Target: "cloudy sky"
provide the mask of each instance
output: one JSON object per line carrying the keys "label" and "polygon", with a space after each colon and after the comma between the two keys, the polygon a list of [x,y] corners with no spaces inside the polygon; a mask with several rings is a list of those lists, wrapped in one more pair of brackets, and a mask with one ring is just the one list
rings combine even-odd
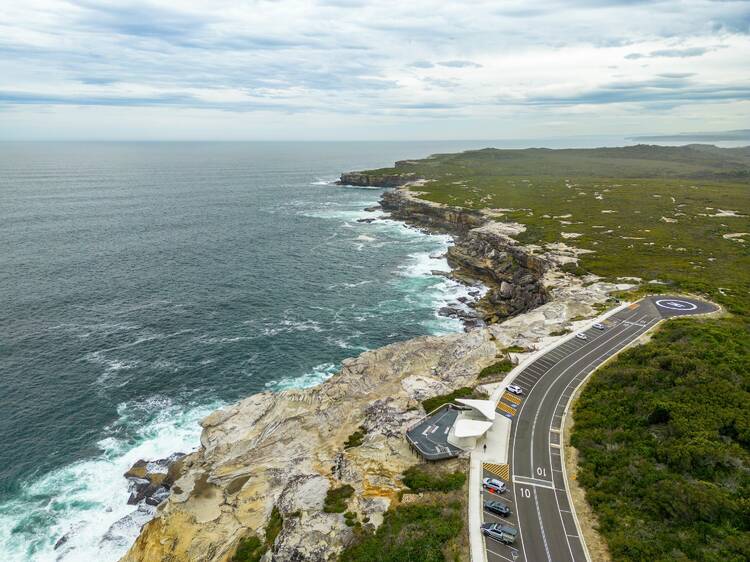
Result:
{"label": "cloudy sky", "polygon": [[492,1],[228,0],[109,1],[93,0],[7,0],[0,3],[0,139],[485,139],[561,137],[571,135],[641,135],[741,129],[750,127],[750,2],[745,0],[496,0]]}

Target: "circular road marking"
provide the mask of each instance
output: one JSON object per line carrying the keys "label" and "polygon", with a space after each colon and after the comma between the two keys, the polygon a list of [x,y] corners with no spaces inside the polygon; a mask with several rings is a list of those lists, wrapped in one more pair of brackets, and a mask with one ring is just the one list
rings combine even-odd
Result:
{"label": "circular road marking", "polygon": [[687,301],[672,299],[664,299],[654,302],[658,306],[669,310],[686,311],[690,311],[695,310],[699,307],[695,304]]}

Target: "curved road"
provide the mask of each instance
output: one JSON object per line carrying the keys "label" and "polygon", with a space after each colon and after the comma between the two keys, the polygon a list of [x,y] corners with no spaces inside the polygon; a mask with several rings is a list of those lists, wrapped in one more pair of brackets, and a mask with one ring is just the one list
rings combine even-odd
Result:
{"label": "curved road", "polygon": [[[484,537],[488,562],[583,562],[590,560],[578,528],[573,508],[568,498],[561,457],[561,426],[563,415],[575,390],[596,367],[631,343],[661,320],[673,316],[710,313],[716,310],[715,306],[695,299],[659,296],[645,298],[603,320],[604,330],[591,328],[584,332],[588,339],[573,338],[552,349],[525,367],[512,382],[526,390],[520,401],[506,394],[497,411],[512,419],[508,470],[510,477],[509,491],[499,496],[483,491],[483,499],[497,499],[509,504],[513,512],[510,518],[503,519],[483,510],[483,522],[502,522],[517,529],[518,537],[512,547]],[[484,477],[498,477],[495,473],[485,470]]]}

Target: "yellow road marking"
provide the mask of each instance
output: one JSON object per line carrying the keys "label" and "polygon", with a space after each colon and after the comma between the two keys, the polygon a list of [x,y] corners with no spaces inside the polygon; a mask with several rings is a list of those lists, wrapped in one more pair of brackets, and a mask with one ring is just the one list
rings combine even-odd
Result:
{"label": "yellow road marking", "polygon": [[637,303],[632,303],[628,308],[632,310],[638,308],[640,305]]}
{"label": "yellow road marking", "polygon": [[483,469],[492,474],[501,478],[506,481],[510,481],[510,473],[508,464],[503,464],[483,463]]}
{"label": "yellow road marking", "polygon": [[509,405],[503,402],[499,402],[498,405],[498,409],[502,411],[511,415],[515,415],[516,411]]}
{"label": "yellow road marking", "polygon": [[511,393],[507,392],[506,391],[502,397],[502,398],[517,405],[521,403],[522,399],[519,397]]}

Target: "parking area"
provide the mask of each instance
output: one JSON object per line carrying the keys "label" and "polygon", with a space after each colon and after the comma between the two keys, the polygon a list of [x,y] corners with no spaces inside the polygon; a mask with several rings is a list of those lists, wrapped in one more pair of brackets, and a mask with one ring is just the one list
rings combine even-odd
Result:
{"label": "parking area", "polygon": [[[482,488],[482,523],[499,523],[517,530],[518,526],[515,506],[512,500],[512,494],[510,490],[499,494]],[[483,539],[487,555],[488,562],[515,562],[519,557],[519,552],[515,545],[508,545],[483,535]],[[511,485],[507,478],[501,478],[510,472],[508,465],[490,465],[484,468],[482,477],[502,480],[509,489]],[[511,515],[504,517],[493,513],[484,507],[486,501],[494,501],[501,501],[511,509]]]}

